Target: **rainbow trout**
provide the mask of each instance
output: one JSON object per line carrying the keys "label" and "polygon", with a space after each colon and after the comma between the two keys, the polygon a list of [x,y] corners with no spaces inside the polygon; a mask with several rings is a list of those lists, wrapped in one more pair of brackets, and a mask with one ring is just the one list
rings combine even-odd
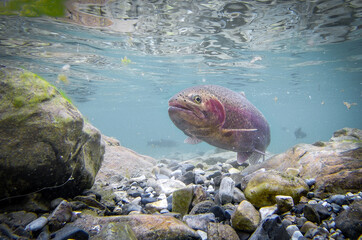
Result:
{"label": "rainbow trout", "polygon": [[237,160],[240,165],[249,158],[249,162],[254,163],[261,157],[265,155],[265,151],[270,142],[270,128],[263,114],[241,94],[220,86],[214,85],[202,85],[186,89],[175,95],[169,100],[169,106],[168,113],[173,123],[188,136],[185,143],[195,144],[204,141],[214,146],[225,149],[237,152]]}

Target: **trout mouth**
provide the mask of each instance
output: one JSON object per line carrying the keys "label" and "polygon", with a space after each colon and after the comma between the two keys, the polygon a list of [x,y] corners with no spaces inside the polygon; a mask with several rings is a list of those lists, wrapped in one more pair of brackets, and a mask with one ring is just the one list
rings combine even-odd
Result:
{"label": "trout mouth", "polygon": [[205,115],[197,108],[190,106],[186,106],[174,101],[169,101],[169,107],[168,109],[169,113],[172,112],[183,112],[187,114],[191,114],[201,119],[205,118]]}
{"label": "trout mouth", "polygon": [[169,111],[170,109],[172,110],[176,110],[185,111],[192,112],[192,110],[180,104],[173,102],[169,102]]}

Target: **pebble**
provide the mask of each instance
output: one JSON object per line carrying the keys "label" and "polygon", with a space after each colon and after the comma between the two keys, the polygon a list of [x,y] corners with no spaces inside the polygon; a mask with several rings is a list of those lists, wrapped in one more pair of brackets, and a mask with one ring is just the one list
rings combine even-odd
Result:
{"label": "pebble", "polygon": [[231,218],[233,228],[237,230],[245,231],[247,232],[251,232],[255,231],[260,221],[260,215],[259,213],[251,203],[245,200],[239,204]]}
{"label": "pebble", "polygon": [[184,184],[188,185],[192,183],[194,183],[195,179],[195,174],[193,172],[189,171],[187,172],[180,177],[180,182],[181,180]]}
{"label": "pebble", "polygon": [[171,173],[171,176],[176,178],[177,179],[181,177],[182,175],[182,173],[181,169],[178,169],[176,170]]}
{"label": "pebble", "polygon": [[268,207],[263,207],[259,209],[259,213],[260,213],[261,220],[263,220],[267,217],[273,215],[277,210],[277,206],[266,206]]}
{"label": "pebble", "polygon": [[349,203],[346,196],[344,195],[342,195],[338,194],[340,195],[335,195],[331,196],[328,200],[327,198],[327,202],[332,203],[338,204],[340,206],[344,205]]}
{"label": "pebble", "polygon": [[224,177],[221,182],[219,192],[220,203],[223,205],[227,203],[231,203],[233,199],[234,194],[235,182],[229,177]]}
{"label": "pebble", "polygon": [[278,210],[280,213],[284,213],[291,210],[293,208],[294,204],[293,198],[290,196],[277,195],[276,197],[275,197]]}
{"label": "pebble", "polygon": [[203,213],[205,214],[191,215],[186,215],[183,217],[183,221],[190,227],[195,230],[201,230],[207,232],[207,228],[209,223],[212,222],[216,222],[215,215],[212,213]]}
{"label": "pebble", "polygon": [[48,222],[48,218],[41,216],[43,217],[40,217],[33,221],[28,224],[25,228],[26,231],[38,231],[42,229]]}
{"label": "pebble", "polygon": [[278,239],[283,240],[290,239],[290,237],[288,233],[282,224],[281,221],[280,217],[278,215],[274,214],[275,215],[269,216],[262,221],[254,232],[250,237],[249,240],[257,240],[261,239],[265,240],[270,239]]}
{"label": "pebble", "polygon": [[311,229],[319,227],[315,224],[309,221],[306,221],[300,229],[301,232],[304,233],[305,233],[307,232]]}
{"label": "pebble", "polygon": [[286,230],[288,233],[290,237],[292,237],[294,233],[294,232],[298,231],[300,232],[298,227],[297,226],[292,224],[293,225],[289,225],[286,229]]}
{"label": "pebble", "polygon": [[71,205],[68,201],[64,200],[56,207],[56,208],[48,218],[48,224],[50,228],[52,231],[57,230],[64,226],[66,224],[64,223],[70,222],[70,221],[72,217],[72,210]]}
{"label": "pebble", "polygon": [[291,240],[307,240],[299,230],[297,232],[296,230],[293,234],[291,238]]}
{"label": "pebble", "polygon": [[187,164],[182,164],[181,166],[181,170],[183,174],[184,174],[189,171],[192,171],[195,167],[194,165],[190,164],[189,164],[185,163]]}
{"label": "pebble", "polygon": [[214,206],[210,208],[210,212],[214,214],[214,215],[218,221],[219,222],[223,221],[227,218],[225,216],[225,212],[223,208],[217,205],[215,206]]}
{"label": "pebble", "polygon": [[316,180],[313,178],[309,178],[311,179],[306,179],[305,181],[308,186],[311,187],[316,183]]}
{"label": "pebble", "polygon": [[210,200],[206,200],[196,204],[191,210],[190,213],[191,215],[198,214],[207,213],[211,212],[211,208],[215,206],[216,206],[215,202]]}
{"label": "pebble", "polygon": [[303,210],[304,215],[309,221],[318,223],[319,225],[321,221],[321,220],[319,215],[317,211],[313,206],[318,204],[306,204]]}
{"label": "pebble", "polygon": [[239,203],[244,200],[246,200],[246,198],[244,194],[240,189],[235,187],[234,189],[233,198],[233,202],[238,204]]}
{"label": "pebble", "polygon": [[89,238],[89,234],[83,230],[76,227],[68,226],[68,225],[63,228],[52,234],[51,235],[52,240],[64,240],[71,239],[84,240],[88,240]]}
{"label": "pebble", "polygon": [[197,230],[197,232],[199,235],[201,239],[202,240],[208,240],[208,234],[206,232],[199,230]]}

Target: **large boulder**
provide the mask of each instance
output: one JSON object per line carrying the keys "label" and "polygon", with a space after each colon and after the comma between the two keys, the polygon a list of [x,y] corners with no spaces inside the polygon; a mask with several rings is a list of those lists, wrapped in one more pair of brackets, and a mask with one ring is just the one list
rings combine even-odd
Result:
{"label": "large boulder", "polygon": [[75,195],[92,186],[103,159],[104,147],[100,132],[90,124],[84,120],[81,114],[69,100],[52,85],[37,75],[26,70],[4,67],[0,67],[0,199],[46,190],[46,195],[50,197]]}
{"label": "large boulder", "polygon": [[314,178],[316,180],[315,191],[316,196],[322,198],[335,194],[344,194],[347,192],[357,192],[361,190],[362,182],[362,130],[349,128],[344,128],[335,132],[332,138],[327,142],[317,142],[313,144],[299,144],[283,153],[277,155],[273,157],[261,164],[248,167],[243,171],[243,175],[249,174],[261,168],[272,169],[283,172],[290,168],[295,168],[299,170],[300,177],[304,179]]}

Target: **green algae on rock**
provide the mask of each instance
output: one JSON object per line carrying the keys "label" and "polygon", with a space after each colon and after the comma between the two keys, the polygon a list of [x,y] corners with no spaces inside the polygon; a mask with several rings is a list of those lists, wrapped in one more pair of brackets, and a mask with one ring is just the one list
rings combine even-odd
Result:
{"label": "green algae on rock", "polygon": [[104,145],[99,131],[84,120],[81,114],[68,99],[64,98],[54,86],[35,74],[22,69],[3,67],[0,70],[0,190],[0,199],[31,193],[44,189],[48,189],[51,196],[61,195],[66,196],[78,194],[85,189],[91,187],[102,162],[104,151]]}
{"label": "green algae on rock", "polygon": [[39,17],[44,15],[52,17],[61,17],[65,15],[65,0],[13,0],[9,1],[5,1],[0,8],[0,15],[18,15],[28,17]]}
{"label": "green algae on rock", "polygon": [[298,203],[302,195],[306,195],[309,189],[308,185],[304,181],[303,179],[285,174],[272,170],[268,170],[270,171],[260,172],[256,174],[250,179],[244,192],[247,199],[255,206],[259,208],[261,207],[274,205],[276,202],[275,197],[278,195],[284,195],[291,196],[296,204]]}
{"label": "green algae on rock", "polygon": [[234,229],[242,231],[251,232],[255,231],[260,221],[260,215],[259,213],[249,201],[245,200],[243,200],[237,207],[235,211],[231,217],[232,225]]}
{"label": "green algae on rock", "polygon": [[192,201],[193,195],[193,191],[192,187],[189,187],[185,188],[179,189],[173,192],[172,209],[175,212],[177,212],[181,214],[182,216],[188,213]]}

